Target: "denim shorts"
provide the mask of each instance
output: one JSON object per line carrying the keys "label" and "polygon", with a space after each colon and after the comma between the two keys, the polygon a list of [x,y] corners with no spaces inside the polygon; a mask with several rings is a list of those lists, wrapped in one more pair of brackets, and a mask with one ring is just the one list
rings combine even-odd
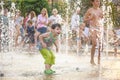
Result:
{"label": "denim shorts", "polygon": [[39,28],[36,30],[42,34],[47,32],[47,28],[45,27],[40,27],[42,28]]}

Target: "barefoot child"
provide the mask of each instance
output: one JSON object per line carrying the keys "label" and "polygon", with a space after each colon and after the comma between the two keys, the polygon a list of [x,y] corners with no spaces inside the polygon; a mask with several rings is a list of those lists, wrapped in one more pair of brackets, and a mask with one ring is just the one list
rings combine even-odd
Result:
{"label": "barefoot child", "polygon": [[28,22],[28,26],[26,28],[25,36],[23,41],[22,42],[22,46],[24,46],[26,42],[26,40],[29,44],[29,51],[31,51],[33,47],[35,42],[34,37],[35,29],[33,25],[31,24],[33,24],[32,20],[29,20]]}
{"label": "barefoot child", "polygon": [[[100,1],[102,0],[91,0],[93,6],[87,10],[87,12],[85,14],[84,18],[84,22],[89,22],[90,29],[89,33],[90,31],[90,36],[92,44],[91,53],[91,57],[90,62],[92,65],[96,65],[95,62],[94,57],[97,44],[97,39],[100,39],[103,37],[101,36],[102,37],[98,37],[98,35],[102,34],[101,28],[103,31],[103,25],[102,27],[103,23],[101,22],[103,19],[103,12],[101,8],[100,7]],[[98,64],[100,64],[100,50],[99,52],[98,55],[99,53],[98,58]],[[98,41],[101,42],[101,43],[98,44],[102,44],[102,42],[101,41],[101,40]],[[100,49],[102,47],[99,47],[99,51]]]}
{"label": "barefoot child", "polygon": [[55,57],[51,49],[50,48],[52,45],[53,43],[56,47],[56,51],[58,51],[58,44],[57,46],[58,42],[57,37],[61,32],[61,28],[60,24],[53,24],[51,27],[51,32],[49,32],[42,34],[39,36],[40,42],[42,46],[40,48],[40,52],[45,60],[45,69],[44,73],[47,74],[52,74],[56,72],[51,69],[51,68],[54,63],[55,65]]}
{"label": "barefoot child", "polygon": [[83,48],[82,47],[82,45],[81,41],[82,37],[85,37],[84,33],[85,23],[81,23],[80,25],[79,34],[79,49]]}
{"label": "barefoot child", "polygon": [[30,52],[33,47],[35,42],[34,38],[35,30],[35,29],[33,25],[33,21],[31,20],[29,20],[28,22],[27,31],[26,29],[27,33],[26,32],[28,39],[29,37],[29,46]]}

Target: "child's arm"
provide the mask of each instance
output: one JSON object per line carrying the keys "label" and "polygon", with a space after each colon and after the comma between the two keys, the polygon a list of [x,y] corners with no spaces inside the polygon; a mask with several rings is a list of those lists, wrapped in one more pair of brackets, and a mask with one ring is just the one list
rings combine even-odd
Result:
{"label": "child's arm", "polygon": [[54,43],[54,44],[56,47],[56,52],[60,51],[58,49],[58,41],[57,39]]}
{"label": "child's arm", "polygon": [[39,38],[43,48],[46,48],[47,46],[45,42],[43,40],[44,38],[49,37],[50,32],[42,34],[39,36]]}
{"label": "child's arm", "polygon": [[93,15],[91,13],[91,9],[92,11],[91,7],[90,10],[89,8],[85,14],[84,19],[85,23],[86,22],[90,21],[93,17]]}

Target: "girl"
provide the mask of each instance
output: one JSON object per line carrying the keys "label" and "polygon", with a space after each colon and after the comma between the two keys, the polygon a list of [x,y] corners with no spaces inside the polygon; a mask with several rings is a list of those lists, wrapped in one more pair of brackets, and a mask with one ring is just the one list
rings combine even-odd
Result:
{"label": "girl", "polygon": [[32,20],[33,24],[31,24],[35,27],[36,27],[36,23],[37,19],[36,14],[34,11],[31,11],[30,14],[30,20]]}
{"label": "girl", "polygon": [[26,28],[24,40],[22,42],[22,46],[26,45],[25,44],[25,43],[29,43],[29,48],[30,52],[31,50],[34,45],[34,41],[35,43],[34,38],[35,28],[34,28],[32,20],[30,20],[29,19],[28,24]]}
{"label": "girl", "polygon": [[51,32],[48,32],[44,34],[40,35],[39,39],[40,38],[41,45],[43,45],[39,48],[40,50],[40,52],[45,60],[45,69],[44,73],[47,74],[52,74],[56,72],[52,70],[51,67],[54,63],[55,65],[55,57],[53,53],[50,48],[52,45],[53,43],[56,47],[56,51],[58,51],[58,44],[57,46],[58,42],[57,37],[61,32],[61,28],[60,24],[56,23],[57,24],[53,24],[51,27]]}

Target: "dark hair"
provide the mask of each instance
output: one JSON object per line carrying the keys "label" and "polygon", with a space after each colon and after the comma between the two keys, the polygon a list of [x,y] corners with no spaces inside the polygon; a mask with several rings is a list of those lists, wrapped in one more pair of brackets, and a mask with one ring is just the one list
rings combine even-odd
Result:
{"label": "dark hair", "polygon": [[59,27],[61,30],[61,25],[57,23],[55,25],[54,23],[51,27],[52,29],[56,29],[54,28]]}
{"label": "dark hair", "polygon": [[91,2],[94,2],[94,0],[91,0]]}

